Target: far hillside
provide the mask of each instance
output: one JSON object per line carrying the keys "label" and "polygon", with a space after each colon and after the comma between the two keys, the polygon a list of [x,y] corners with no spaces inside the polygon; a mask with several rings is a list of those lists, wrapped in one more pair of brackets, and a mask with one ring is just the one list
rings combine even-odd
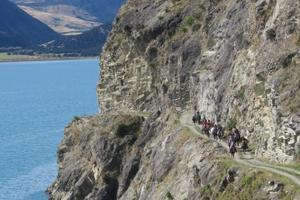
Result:
{"label": "far hillside", "polygon": [[66,35],[75,35],[91,29],[98,26],[105,24],[111,24],[118,10],[122,4],[124,0],[29,0],[11,0],[20,6],[19,7],[31,15],[37,18],[59,33]]}
{"label": "far hillside", "polygon": [[36,52],[45,53],[50,53],[67,56],[98,56],[101,49],[106,40],[107,35],[111,28],[111,25],[105,25],[99,26],[94,28],[79,35],[69,36],[65,36],[58,39],[42,45],[40,45],[36,48]]}
{"label": "far hillside", "polygon": [[[17,56],[24,58],[24,55],[32,56],[37,57],[41,60],[43,57],[52,58],[56,58],[58,59],[64,57],[78,57],[97,56],[100,54],[102,47],[106,41],[107,35],[111,29],[111,25],[105,25],[99,26],[94,28],[79,35],[67,36],[62,36],[50,41],[46,42],[42,44],[31,46],[27,48],[14,47],[6,48],[0,48],[0,55],[2,51],[2,58],[4,57],[3,53],[7,53],[9,57],[5,59],[6,60],[11,60],[8,58],[14,58]],[[1,55],[0,60],[1,62]]]}
{"label": "far hillside", "polygon": [[123,0],[88,0],[82,1],[76,0],[72,1],[62,0],[54,0],[50,1],[46,0],[11,0],[11,2],[7,0],[0,0],[0,17],[5,20],[0,21],[0,61],[31,59],[35,60],[37,59],[52,58],[75,57],[98,56],[110,30],[112,22]]}
{"label": "far hillside", "polygon": [[46,25],[31,16],[14,4],[7,0],[1,0],[0,3],[0,47],[11,47],[13,46],[26,47],[50,41],[55,39],[59,37],[60,35]]}

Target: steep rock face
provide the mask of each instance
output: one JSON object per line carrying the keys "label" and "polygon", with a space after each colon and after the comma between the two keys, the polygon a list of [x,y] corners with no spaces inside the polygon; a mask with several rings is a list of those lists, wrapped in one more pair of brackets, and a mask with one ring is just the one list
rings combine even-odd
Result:
{"label": "steep rock face", "polygon": [[50,199],[79,200],[113,200],[118,199],[122,200],[135,199],[145,200],[194,199],[291,199],[296,195],[294,186],[279,181],[279,177],[266,173],[260,172],[250,168],[243,168],[225,157],[226,151],[216,143],[211,142],[194,135],[185,128],[181,128],[176,125],[177,117],[173,114],[163,116],[159,113],[144,117],[134,114],[120,114],[107,114],[100,116],[77,118],[66,128],[64,138],[58,150],[59,175],[56,181],[49,189]]}
{"label": "steep rock face", "polygon": [[300,199],[293,185],[272,174],[239,164],[230,159],[219,143],[204,139],[185,127],[180,120],[180,111],[197,108],[207,117],[229,127],[237,126],[243,134],[249,137],[251,147],[254,147],[258,156],[281,162],[287,162],[296,159],[298,155],[299,131],[299,83],[298,76],[300,72],[299,33],[299,1],[291,0],[280,1],[262,0],[256,1],[208,0],[128,0],[119,12],[101,57],[101,81],[97,88],[99,105],[102,113],[98,116],[77,118],[65,129],[65,137],[58,151],[59,174],[57,180],[49,189],[50,199],[95,199],[106,200],[123,199],[155,200],[178,199]]}
{"label": "steep rock face", "polygon": [[164,110],[169,107],[176,107],[178,110],[197,107],[204,115],[225,125],[237,124],[243,135],[246,135],[255,146],[257,155],[281,162],[288,162],[298,158],[300,141],[299,130],[300,100],[299,96],[300,54],[299,50],[300,42],[300,1],[292,0],[223,1],[187,0],[152,1],[146,0],[139,1],[130,0],[122,8],[117,18],[101,58],[101,82],[98,86],[99,104],[103,113],[118,110],[136,110],[143,111]]}
{"label": "steep rock face", "polygon": [[[65,129],[65,136],[58,150],[58,156],[59,172],[57,180],[49,190],[51,199],[83,199],[87,196],[93,196],[97,195],[100,199],[116,199],[116,195],[118,188],[122,189],[128,187],[128,182],[135,173],[140,161],[139,149],[137,145],[133,145],[139,137],[144,119],[143,117],[132,117],[128,115],[121,116],[115,115],[108,115],[106,116],[98,116],[82,118],[77,118]],[[129,165],[125,162],[127,157],[131,157],[132,161]],[[119,185],[116,179],[119,175],[123,177]],[[121,168],[125,165],[124,170]],[[120,175],[121,171],[124,174]]]}

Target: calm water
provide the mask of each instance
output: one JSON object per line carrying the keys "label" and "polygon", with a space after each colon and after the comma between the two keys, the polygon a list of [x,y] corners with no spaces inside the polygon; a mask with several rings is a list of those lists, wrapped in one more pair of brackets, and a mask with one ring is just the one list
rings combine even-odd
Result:
{"label": "calm water", "polygon": [[0,63],[0,200],[14,200],[18,199],[35,200],[43,200],[48,198],[43,191],[53,182],[57,174],[56,167],[56,153],[57,147],[63,136],[63,129],[72,119],[76,115],[84,115],[97,113],[96,97],[96,85],[98,77],[98,60],[69,61],[30,62],[10,63]]}

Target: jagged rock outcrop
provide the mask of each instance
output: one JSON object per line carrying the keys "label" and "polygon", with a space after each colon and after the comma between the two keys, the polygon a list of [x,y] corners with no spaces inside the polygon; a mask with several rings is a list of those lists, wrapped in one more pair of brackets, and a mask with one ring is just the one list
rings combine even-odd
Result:
{"label": "jagged rock outcrop", "polygon": [[[100,116],[81,118],[75,118],[71,124],[65,129],[65,136],[58,150],[59,173],[56,183],[52,186],[50,194],[53,199],[84,199],[87,195],[92,196],[98,195],[98,199],[115,199],[119,187],[121,191],[128,187],[128,183],[135,174],[139,166],[140,154],[138,145],[133,145],[141,133],[141,129],[144,119],[143,117],[132,116],[128,115],[121,116],[115,115],[108,116]],[[120,183],[115,178],[119,176],[124,177]],[[130,157],[127,164],[125,158]],[[124,171],[122,168],[124,164]]]}
{"label": "jagged rock outcrop", "polygon": [[226,125],[230,122],[236,124],[243,134],[248,136],[251,142],[256,145],[256,155],[282,162],[289,162],[298,158],[300,141],[299,130],[300,100],[299,96],[300,54],[300,2],[295,0],[217,1],[196,0],[142,1],[129,0],[119,13],[101,58],[102,69],[101,76],[101,82],[98,87],[99,104],[103,112],[120,109],[148,111],[155,110],[164,110],[168,107],[175,107],[179,109],[191,108],[195,106],[205,115]]}
{"label": "jagged rock outcrop", "polygon": [[256,155],[275,161],[290,162],[298,158],[300,115],[299,93],[300,53],[299,1],[293,0],[226,1],[220,0],[138,0],[128,0],[119,12],[101,57],[101,80],[97,88],[99,105],[102,113],[98,116],[77,118],[65,129],[65,137],[58,151],[59,174],[57,180],[49,189],[50,199],[81,199],[120,200],[212,199],[297,199],[297,192],[292,184],[278,176],[238,164],[228,157],[224,148],[217,143],[199,137],[183,126],[179,119],[181,111],[197,108],[207,117],[229,127],[237,126],[250,141],[250,146],[256,150]]}

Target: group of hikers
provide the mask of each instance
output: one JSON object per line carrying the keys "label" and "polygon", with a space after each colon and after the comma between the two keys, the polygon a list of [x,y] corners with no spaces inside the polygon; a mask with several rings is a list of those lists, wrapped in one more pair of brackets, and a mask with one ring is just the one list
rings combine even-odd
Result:
{"label": "group of hikers", "polygon": [[[206,119],[204,115],[203,118],[198,110],[197,112],[195,112],[192,118],[192,120],[195,125],[197,124],[202,126],[203,133],[207,135],[207,137],[211,137],[216,140],[220,140],[225,138],[223,137],[225,136],[223,127],[220,124],[216,124],[214,121]],[[248,148],[248,141],[246,138],[241,136],[240,132],[237,128],[233,128],[229,130],[229,132],[227,140],[230,154],[233,158],[237,150],[237,146],[240,146],[244,153]]]}

